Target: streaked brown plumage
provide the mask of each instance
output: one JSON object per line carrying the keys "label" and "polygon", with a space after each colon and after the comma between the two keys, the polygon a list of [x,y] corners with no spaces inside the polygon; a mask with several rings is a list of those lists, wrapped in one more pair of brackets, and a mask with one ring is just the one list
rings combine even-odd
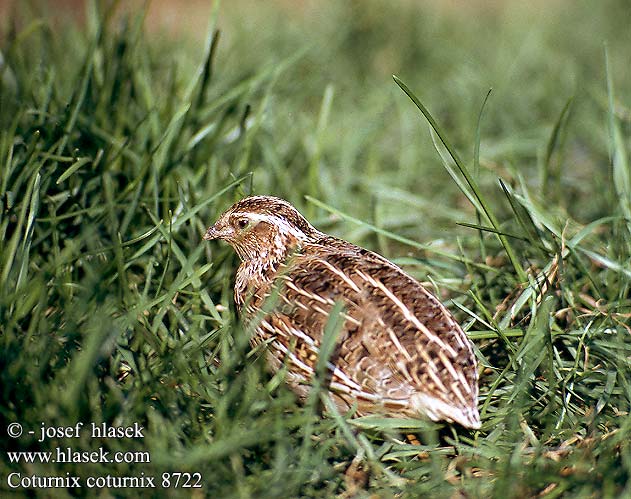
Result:
{"label": "streaked brown plumage", "polygon": [[394,416],[425,417],[435,421],[447,420],[469,428],[481,427],[477,407],[478,381],[476,362],[469,339],[442,304],[420,284],[386,259],[377,254],[318,231],[292,206],[282,199],[266,196],[254,196],[243,199],[228,209],[206,233],[204,239],[223,239],[233,246],[242,262],[236,274],[235,301],[245,321],[251,320],[267,298],[278,288],[277,300],[271,312],[263,314],[251,341],[254,345],[267,342],[269,364],[274,372],[287,362],[289,384],[300,397],[306,397],[317,360],[320,342],[331,311],[337,301],[344,304],[344,321],[337,339],[336,349],[329,362],[329,389],[339,409],[343,411],[356,406],[357,414],[382,413]]}

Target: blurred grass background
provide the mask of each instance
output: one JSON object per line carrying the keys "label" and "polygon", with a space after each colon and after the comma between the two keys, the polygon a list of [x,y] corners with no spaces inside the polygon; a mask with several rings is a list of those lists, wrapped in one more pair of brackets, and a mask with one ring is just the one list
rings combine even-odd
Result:
{"label": "blurred grass background", "polygon": [[[7,494],[6,475],[17,470],[25,475],[134,476],[172,471],[201,472],[204,486],[199,497],[624,497],[630,495],[631,380],[631,176],[629,164],[631,8],[626,1],[484,2],[368,2],[206,2],[136,4],[57,2],[3,3],[0,81],[0,330],[2,488]],[[300,407],[277,375],[272,378],[249,348],[232,307],[232,278],[238,261],[229,247],[200,241],[203,231],[233,200],[250,193],[280,195],[295,204],[317,227],[387,255],[434,289],[458,317],[475,343],[481,370],[482,430],[475,433],[423,423],[319,416],[313,406]],[[14,420],[36,430],[42,424],[73,427],[77,421],[146,426],[144,440],[59,439],[41,445],[29,436],[10,440],[3,429]],[[151,452],[152,464],[11,464],[5,450],[45,450],[57,447]],[[391,79],[397,74],[440,125],[446,148],[416,107]],[[109,492],[85,490],[55,490],[58,497]],[[345,473],[355,456],[362,457],[361,473]],[[110,496],[137,495],[139,491],[112,490]],[[191,490],[170,490],[162,494],[189,496]]]}

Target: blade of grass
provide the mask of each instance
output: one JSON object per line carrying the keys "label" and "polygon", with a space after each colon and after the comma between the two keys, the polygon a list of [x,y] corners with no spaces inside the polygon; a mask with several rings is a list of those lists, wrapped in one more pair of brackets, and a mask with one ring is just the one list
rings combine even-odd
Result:
{"label": "blade of grass", "polygon": [[[547,257],[546,246],[539,234],[537,228],[528,212],[515,196],[513,196],[511,191],[505,183],[499,178],[499,182],[504,193],[519,224],[527,236],[525,239],[529,241],[532,246],[540,250],[540,257],[545,258]],[[560,250],[557,246],[556,251]]]}
{"label": "blade of grass", "polygon": [[39,171],[35,174],[32,192],[29,204],[29,211],[26,224],[24,237],[21,250],[21,261],[20,270],[17,278],[16,289],[20,288],[22,281],[26,276],[28,272],[29,259],[34,229],[35,220],[39,209],[39,203],[41,176]]}
{"label": "blade of grass", "polygon": [[497,269],[463,257],[452,254],[412,240],[375,226],[346,214],[337,209],[330,206],[306,194],[305,199],[319,207],[342,218],[364,227],[375,233],[383,235],[391,239],[418,249],[439,255],[455,261],[466,262],[473,266],[487,270],[496,272]]}
{"label": "blade of grass", "polygon": [[[397,76],[393,76],[394,80],[420,111],[428,122],[431,128],[447,151],[450,157],[464,178],[471,192],[466,188],[463,189],[464,184],[457,182],[462,191],[468,198],[471,201],[475,200],[474,205],[486,217],[493,228],[499,231],[499,223],[481,192],[476,182],[470,174],[433,117],[421,102]],[[508,256],[516,272],[520,282],[527,282],[527,276],[512,247],[504,236],[498,234],[498,237]],[[443,162],[446,168],[451,171],[448,162]]]}
{"label": "blade of grass", "polygon": [[[542,169],[541,187],[542,191],[541,195],[543,199],[548,198],[555,193],[560,193],[561,183],[561,174],[560,167],[562,163],[560,159],[556,162],[556,167],[552,162],[554,152],[560,147],[562,140],[563,133],[567,126],[574,99],[574,97],[570,97],[564,106],[554,125],[546,147],[546,151]],[[555,181],[554,189],[552,191],[550,184],[551,180]]]}
{"label": "blade of grass", "polygon": [[[327,128],[328,123],[334,96],[334,88],[332,84],[326,86],[322,100],[317,124],[315,132],[314,143],[314,150],[309,163],[308,174],[309,179],[310,191],[314,197],[321,197],[320,178],[320,163],[322,151],[324,134]],[[315,216],[315,213],[311,212],[308,217],[312,218]]]}
{"label": "blade of grass", "polygon": [[496,229],[492,227],[484,226],[477,224],[462,222],[457,222],[457,225],[464,227],[475,229],[481,232],[487,232],[495,234],[498,234],[515,239],[524,241],[528,241],[528,238]]}
{"label": "blade of grass", "polygon": [[614,189],[621,213],[625,216],[627,224],[627,229],[631,234],[631,173],[625,144],[615,116],[614,101],[614,91],[607,46],[605,44],[605,64],[607,88],[608,104],[609,138],[610,160],[612,165]]}
{"label": "blade of grass", "polygon": [[92,158],[88,157],[84,157],[82,158],[78,158],[77,161],[61,174],[55,183],[58,185],[67,179],[83,166],[91,162]]}
{"label": "blade of grass", "polygon": [[39,176],[40,164],[33,173],[33,180],[28,186],[24,201],[22,204],[15,228],[7,246],[7,250],[2,253],[2,272],[0,275],[0,289],[6,289],[10,273],[13,268],[13,265],[16,258],[19,242],[22,236],[22,232],[25,222],[28,223],[27,214],[30,203],[33,203],[34,189],[39,183]]}
{"label": "blade of grass", "polygon": [[476,127],[474,147],[473,162],[473,177],[478,180],[480,176],[480,153],[481,133],[482,119],[485,107],[493,89],[489,89],[483,100],[478,117]]}

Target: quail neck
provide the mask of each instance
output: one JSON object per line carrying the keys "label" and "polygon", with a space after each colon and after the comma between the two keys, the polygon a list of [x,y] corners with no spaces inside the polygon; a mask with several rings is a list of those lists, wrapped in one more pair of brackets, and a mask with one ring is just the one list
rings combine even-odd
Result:
{"label": "quail neck", "polygon": [[[377,413],[400,417],[424,417],[436,421],[456,422],[467,428],[480,428],[477,405],[478,385],[477,365],[470,341],[449,312],[428,290],[397,266],[378,254],[318,231],[288,201],[268,196],[252,196],[239,201],[220,216],[216,223],[207,230],[204,239],[223,239],[233,247],[241,259],[235,282],[235,303],[245,323],[255,319],[251,345],[266,344],[268,365],[273,372],[287,366],[286,381],[301,400],[307,397],[314,374],[323,333],[335,304],[341,302],[344,307],[343,322],[333,354],[327,365],[329,394],[340,411],[355,415]],[[271,309],[262,305],[275,291],[278,296]]]}

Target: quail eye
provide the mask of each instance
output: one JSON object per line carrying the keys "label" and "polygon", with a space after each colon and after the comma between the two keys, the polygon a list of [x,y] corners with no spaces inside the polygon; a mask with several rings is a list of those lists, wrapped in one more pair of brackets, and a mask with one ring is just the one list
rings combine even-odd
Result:
{"label": "quail eye", "polygon": [[242,229],[246,228],[249,222],[247,219],[243,218],[237,220],[237,226],[241,229]]}

